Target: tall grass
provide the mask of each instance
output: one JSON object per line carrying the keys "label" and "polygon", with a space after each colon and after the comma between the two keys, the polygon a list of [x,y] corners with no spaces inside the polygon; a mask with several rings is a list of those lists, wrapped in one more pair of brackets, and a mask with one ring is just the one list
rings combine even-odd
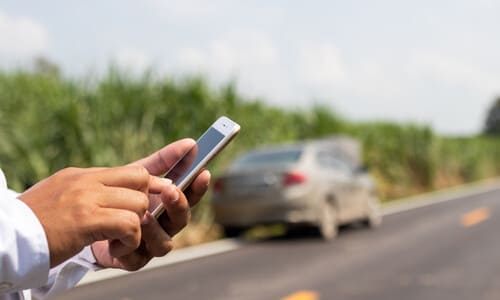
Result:
{"label": "tall grass", "polygon": [[0,166],[5,172],[12,188],[20,191],[58,170],[67,166],[110,166],[123,164],[142,157],[168,143],[183,137],[198,137],[219,115],[226,114],[241,123],[243,130],[237,139],[216,162],[213,169],[216,174],[241,152],[257,146],[331,135],[339,133],[353,135],[364,143],[364,159],[378,182],[382,197],[388,199],[487,177],[500,175],[500,141],[493,138],[477,137],[450,138],[438,136],[427,126],[383,122],[365,123],[354,123],[344,119],[325,107],[318,106],[302,111],[291,111],[269,106],[263,100],[244,98],[231,83],[217,89],[210,87],[203,78],[190,78],[175,80],[166,77],[158,78],[148,75],[132,78],[117,70],[111,70],[106,77],[90,82],[71,80],[52,73],[8,72],[0,73]]}

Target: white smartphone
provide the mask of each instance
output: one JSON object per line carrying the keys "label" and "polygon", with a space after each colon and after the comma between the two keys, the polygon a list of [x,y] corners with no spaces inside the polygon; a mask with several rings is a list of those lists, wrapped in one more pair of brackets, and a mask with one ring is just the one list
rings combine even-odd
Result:
{"label": "white smartphone", "polygon": [[[166,174],[164,178],[169,178],[180,190],[184,191],[198,175],[203,169],[240,131],[240,127],[237,123],[226,117],[222,116],[214,122],[202,136],[197,140],[196,144],[179,159],[170,169]],[[163,205],[160,204],[153,209],[152,215],[157,218],[163,213],[165,209]]]}

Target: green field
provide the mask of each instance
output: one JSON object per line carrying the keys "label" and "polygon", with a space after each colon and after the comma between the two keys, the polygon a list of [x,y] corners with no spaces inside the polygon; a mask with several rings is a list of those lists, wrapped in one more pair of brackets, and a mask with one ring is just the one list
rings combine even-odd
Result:
{"label": "green field", "polygon": [[[480,136],[460,137],[439,136],[426,125],[383,122],[355,123],[342,117],[325,107],[315,106],[307,110],[286,110],[268,105],[263,99],[251,99],[239,94],[232,84],[213,88],[202,78],[174,79],[149,75],[131,78],[113,69],[107,75],[99,79],[69,79],[52,72],[0,71],[0,165],[6,174],[11,188],[20,191],[60,169],[69,166],[115,166],[138,159],[172,141],[185,137],[198,137],[219,115],[227,115],[242,124],[242,132],[224,154],[216,160],[211,169],[215,175],[240,153],[257,146],[341,134],[346,134],[360,139],[364,146],[365,163],[377,180],[381,198],[385,200],[500,175],[500,139]],[[210,214],[206,200],[197,211],[198,219]]]}

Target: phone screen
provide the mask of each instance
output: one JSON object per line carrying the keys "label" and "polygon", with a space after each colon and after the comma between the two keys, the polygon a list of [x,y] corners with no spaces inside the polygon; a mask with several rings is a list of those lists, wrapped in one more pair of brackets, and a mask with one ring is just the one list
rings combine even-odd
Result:
{"label": "phone screen", "polygon": [[215,146],[223,140],[225,136],[215,128],[211,127],[198,139],[196,144],[167,172],[165,177],[171,179],[174,184],[182,188],[186,188],[184,181],[186,180],[188,176],[196,167],[212,150]]}
{"label": "phone screen", "polygon": [[[180,189],[184,191],[196,176],[210,160],[222,150],[240,130],[240,126],[226,117],[219,117],[197,141],[195,145],[188,151],[176,162],[166,174],[165,178],[171,179],[174,184]],[[164,209],[159,200],[150,202],[150,209],[154,217],[158,218],[163,213]]]}

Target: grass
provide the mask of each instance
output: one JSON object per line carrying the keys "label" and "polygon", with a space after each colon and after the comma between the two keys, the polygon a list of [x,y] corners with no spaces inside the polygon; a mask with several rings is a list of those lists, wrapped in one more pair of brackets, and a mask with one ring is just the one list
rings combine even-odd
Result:
{"label": "grass", "polygon": [[[110,70],[108,75],[100,79],[73,80],[63,77],[56,72],[0,71],[0,166],[6,174],[11,188],[21,191],[62,168],[69,166],[116,166],[141,158],[168,143],[183,137],[198,137],[219,115],[228,115],[242,125],[241,134],[210,167],[215,178],[238,154],[257,146],[342,134],[353,136],[362,141],[364,161],[377,181],[380,196],[385,201],[500,175],[500,138],[478,136],[448,137],[438,135],[430,127],[419,124],[405,124],[386,122],[374,122],[362,123],[349,121],[326,107],[318,106],[303,110],[288,110],[270,106],[262,99],[250,99],[238,93],[234,85],[230,83],[218,88],[210,87],[203,78],[197,77],[174,80],[168,77],[157,78],[147,74],[141,77],[130,77],[118,70]],[[194,214],[194,223],[180,235],[189,244],[220,236],[220,230],[213,223],[209,201],[202,201]],[[201,232],[196,236],[190,234],[195,231]]]}

